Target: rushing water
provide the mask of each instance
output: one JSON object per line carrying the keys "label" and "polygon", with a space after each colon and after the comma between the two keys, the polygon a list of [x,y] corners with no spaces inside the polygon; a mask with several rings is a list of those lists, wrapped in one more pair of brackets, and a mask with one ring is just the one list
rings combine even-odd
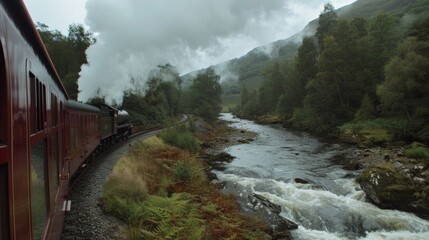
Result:
{"label": "rushing water", "polygon": [[[343,177],[351,171],[343,170],[339,165],[333,165],[329,159],[340,154],[346,154],[352,151],[340,145],[324,143],[307,134],[288,131],[280,126],[271,126],[259,125],[249,121],[235,118],[230,114],[223,114],[221,118],[225,120],[231,121],[231,126],[241,129],[249,130],[258,133],[257,139],[249,144],[238,145],[228,148],[227,152],[236,157],[232,162],[226,165],[226,170],[222,172],[215,172],[220,180],[236,183],[243,189],[248,189],[267,198],[272,202],[282,207],[281,215],[299,224],[299,228],[291,232],[294,239],[398,239],[410,240],[415,239],[429,239],[429,221],[419,218],[412,214],[393,210],[383,210],[365,201],[365,195],[356,182],[352,179]],[[295,183],[295,178],[307,179],[311,184]]]}

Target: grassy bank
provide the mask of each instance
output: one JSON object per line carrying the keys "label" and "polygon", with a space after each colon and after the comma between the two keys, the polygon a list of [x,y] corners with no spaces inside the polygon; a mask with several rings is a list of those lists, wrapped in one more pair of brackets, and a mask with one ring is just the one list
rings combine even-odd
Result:
{"label": "grassy bank", "polygon": [[173,132],[164,133],[164,138],[185,143],[180,146],[191,151],[180,149],[167,144],[158,137],[153,137],[130,147],[129,154],[119,160],[104,187],[103,198],[104,206],[107,211],[125,222],[127,226],[124,234],[127,239],[271,239],[267,232],[269,227],[260,220],[242,215],[235,198],[220,193],[217,187],[208,181],[203,163],[197,159],[193,141],[189,135],[183,138],[177,138]]}

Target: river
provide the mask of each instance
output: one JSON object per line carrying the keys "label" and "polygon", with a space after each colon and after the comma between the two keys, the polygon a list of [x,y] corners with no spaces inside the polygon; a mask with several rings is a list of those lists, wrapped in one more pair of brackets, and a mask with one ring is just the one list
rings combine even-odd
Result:
{"label": "river", "polygon": [[[225,151],[237,158],[226,166],[225,171],[214,171],[220,180],[238,185],[245,191],[248,190],[263,196],[282,207],[281,215],[298,224],[299,228],[291,232],[293,239],[305,240],[312,239],[396,239],[417,240],[429,239],[429,221],[419,218],[412,214],[394,210],[383,210],[372,204],[365,201],[365,195],[353,178],[343,178],[346,174],[354,172],[344,170],[338,165],[334,165],[330,159],[335,156],[346,154],[352,154],[353,149],[337,144],[326,143],[305,133],[289,131],[280,126],[272,125],[260,125],[251,121],[235,118],[230,114],[222,114],[221,119],[230,121],[230,126],[255,132],[259,135],[254,141],[248,144],[237,145],[227,148]],[[296,178],[308,180],[310,184],[295,183]]]}

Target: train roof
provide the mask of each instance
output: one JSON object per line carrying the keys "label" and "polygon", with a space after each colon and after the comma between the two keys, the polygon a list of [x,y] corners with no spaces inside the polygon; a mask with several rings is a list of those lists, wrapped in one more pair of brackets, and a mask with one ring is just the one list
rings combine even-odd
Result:
{"label": "train roof", "polygon": [[105,103],[97,103],[93,104],[90,104],[97,107],[101,109],[103,107],[113,110],[113,111],[120,112],[121,110],[117,108],[112,106]]}
{"label": "train roof", "polygon": [[94,106],[90,105],[75,101],[76,100],[68,100],[65,105],[66,108],[70,110],[82,111],[87,112],[96,113],[100,113],[100,109]]}
{"label": "train roof", "polygon": [[10,17],[16,25],[22,35],[29,44],[33,49],[45,65],[48,71],[51,76],[56,82],[61,90],[68,99],[69,97],[61,80],[52,61],[44,44],[26,7],[23,0],[2,0],[0,3]]}

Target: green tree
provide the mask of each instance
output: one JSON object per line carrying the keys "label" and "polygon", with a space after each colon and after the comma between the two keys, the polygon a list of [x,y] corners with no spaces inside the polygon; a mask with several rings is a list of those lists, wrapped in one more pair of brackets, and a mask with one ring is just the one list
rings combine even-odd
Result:
{"label": "green tree", "polygon": [[369,27],[369,40],[370,45],[369,47],[371,55],[370,63],[371,63],[370,69],[375,78],[376,84],[381,83],[384,79],[384,67],[392,55],[396,46],[398,39],[396,24],[396,19],[392,15],[386,14],[380,14],[370,22]]}
{"label": "green tree", "polygon": [[408,37],[400,46],[396,55],[390,60],[385,69],[385,80],[377,89],[377,93],[380,99],[383,112],[388,116],[398,119],[406,119],[407,124],[401,128],[399,133],[401,137],[416,138],[429,142],[429,50],[429,41],[420,41],[415,37]]}
{"label": "green tree", "polygon": [[277,103],[280,97],[280,96],[284,94],[283,82],[283,78],[280,67],[280,63],[277,61],[272,61],[264,70],[264,74],[265,80],[259,90],[259,98],[260,106],[262,107],[261,111],[266,113],[269,112],[274,112],[276,109]]}
{"label": "green tree", "polygon": [[240,114],[244,115],[245,116],[254,116],[259,115],[263,113],[262,109],[261,104],[259,101],[258,92],[257,90],[254,90],[249,93],[249,98],[248,100],[242,108]]}
{"label": "green tree", "polygon": [[324,9],[320,15],[319,16],[319,24],[316,33],[317,40],[320,48],[322,52],[324,48],[324,40],[325,36],[331,33],[335,26],[337,21],[337,14],[333,5],[329,3],[325,4]]}
{"label": "green tree", "polygon": [[383,109],[388,113],[398,116],[404,116],[410,121],[415,120],[416,117],[429,117],[429,58],[428,53],[429,45],[429,41],[420,41],[415,37],[410,37],[399,47],[398,54],[391,59],[385,68],[386,80],[378,87],[377,92],[382,104]]}
{"label": "green tree", "polygon": [[91,44],[95,43],[95,39],[92,34],[84,29],[83,25],[79,24],[73,24],[69,26],[69,31],[67,37],[57,30],[50,31],[48,25],[41,23],[37,23],[36,27],[46,47],[60,77],[62,80],[67,92],[71,99],[77,99],[78,91],[78,86],[77,82],[79,75],[81,65],[88,64],[86,57],[85,51]]}
{"label": "green tree", "polygon": [[289,94],[296,94],[296,106],[301,106],[306,93],[305,88],[309,81],[315,77],[318,71],[318,54],[314,38],[310,37],[304,37],[301,46],[299,47],[297,56],[295,59],[295,65],[294,65],[298,83],[296,84],[291,84],[292,86],[296,85],[296,88],[291,89],[294,91]]}
{"label": "green tree", "polygon": [[221,86],[219,82],[220,76],[216,75],[213,69],[209,68],[197,75],[197,77],[193,81],[193,83],[190,88],[189,95],[190,95],[189,100],[190,108],[193,114],[200,116],[209,121],[213,121],[216,120],[221,110],[221,98],[222,90]]}
{"label": "green tree", "polygon": [[250,93],[247,87],[245,86],[247,85],[243,85],[242,87],[241,96],[241,106],[242,108],[249,102],[251,98]]}
{"label": "green tree", "polygon": [[414,23],[409,35],[413,37],[415,37],[420,41],[429,41],[429,18],[426,18],[426,19],[418,21],[419,22]]}
{"label": "green tree", "polygon": [[299,77],[299,73],[296,68],[296,64],[291,61],[281,61],[280,64],[280,71],[282,76],[283,92],[281,96],[279,96],[276,107],[276,113],[283,117],[287,117],[292,114],[293,110],[298,107],[302,106],[302,102],[304,97],[305,91],[305,85],[300,81],[303,80]]}
{"label": "green tree", "polygon": [[70,67],[69,71],[78,72],[80,71],[80,67],[84,64],[88,64],[85,51],[88,47],[96,42],[96,41],[92,33],[86,31],[82,24],[71,24],[68,29],[68,33],[67,40],[70,47],[72,49],[70,58],[71,58],[69,69]]}
{"label": "green tree", "polygon": [[373,101],[369,95],[367,94],[363,97],[362,102],[360,108],[355,112],[354,116],[354,120],[357,121],[368,120],[373,119],[376,115],[376,110],[374,106]]}
{"label": "green tree", "polygon": [[352,119],[355,111],[360,106],[362,98],[364,94],[365,86],[362,77],[363,73],[359,65],[359,61],[361,61],[361,56],[356,47],[359,38],[358,32],[352,23],[345,20],[341,20],[337,24],[331,35],[326,36],[324,44],[325,48],[321,54],[319,62],[319,71],[315,78],[308,83],[307,88],[308,93],[305,98],[306,112],[310,110],[315,111],[321,120],[328,128],[332,128]]}
{"label": "green tree", "polygon": [[181,91],[180,86],[181,80],[175,68],[169,64],[161,65],[151,71],[146,82],[145,82],[143,78],[133,77],[131,80],[133,88],[124,92],[122,107],[127,110],[136,122],[148,125],[149,124],[158,124],[167,122],[173,119],[179,112],[179,104],[181,96]]}

